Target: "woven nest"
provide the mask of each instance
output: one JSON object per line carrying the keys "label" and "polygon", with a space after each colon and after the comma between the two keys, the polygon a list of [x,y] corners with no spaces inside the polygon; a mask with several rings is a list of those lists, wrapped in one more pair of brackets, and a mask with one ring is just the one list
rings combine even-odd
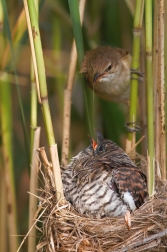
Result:
{"label": "woven nest", "polygon": [[148,201],[131,215],[131,220],[132,224],[130,232],[125,223],[124,217],[96,219],[87,217],[76,212],[70,204],[68,201],[61,202],[56,202],[56,193],[54,187],[53,176],[51,168],[47,166],[47,171],[44,177],[45,183],[45,187],[42,191],[41,200],[38,212],[42,213],[40,220],[42,223],[42,235],[39,243],[37,247],[37,251],[59,252],[72,251],[79,251],[77,252],[86,251],[108,252],[143,251],[167,251],[167,182],[160,180],[157,177],[155,186],[156,192],[154,198]]}

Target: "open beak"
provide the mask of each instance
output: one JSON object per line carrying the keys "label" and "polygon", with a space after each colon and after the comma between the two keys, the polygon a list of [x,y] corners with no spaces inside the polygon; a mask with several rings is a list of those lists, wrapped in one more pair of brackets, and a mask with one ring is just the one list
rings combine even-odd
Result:
{"label": "open beak", "polygon": [[88,136],[90,139],[90,144],[92,147],[94,151],[95,151],[97,147],[97,143],[93,138],[88,135]]}
{"label": "open beak", "polygon": [[93,138],[92,139],[92,145],[94,152],[96,150],[97,146],[97,144]]}

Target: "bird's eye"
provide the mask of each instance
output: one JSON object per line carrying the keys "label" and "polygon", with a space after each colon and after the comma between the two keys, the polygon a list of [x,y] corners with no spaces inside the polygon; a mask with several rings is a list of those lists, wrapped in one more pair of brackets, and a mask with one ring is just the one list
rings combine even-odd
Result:
{"label": "bird's eye", "polygon": [[102,145],[100,145],[98,149],[98,151],[102,152],[104,150],[104,146]]}
{"label": "bird's eye", "polygon": [[107,67],[107,71],[111,70],[112,66],[112,64],[111,64]]}

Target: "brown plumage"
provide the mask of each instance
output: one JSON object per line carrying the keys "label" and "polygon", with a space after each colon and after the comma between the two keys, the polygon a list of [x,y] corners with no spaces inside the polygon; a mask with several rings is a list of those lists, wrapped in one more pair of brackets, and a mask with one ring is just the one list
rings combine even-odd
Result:
{"label": "brown plumage", "polygon": [[101,46],[87,52],[85,56],[81,66],[80,73],[84,74],[87,80],[89,85],[95,92],[99,96],[103,99],[110,101],[127,103],[129,99],[130,93],[131,63],[131,55],[126,50],[118,48],[113,48],[109,46]]}
{"label": "brown plumage", "polygon": [[91,145],[82,151],[75,157],[72,160],[62,175],[63,184],[65,196],[78,211],[89,216],[100,217],[126,215],[127,211],[133,211],[144,203],[148,195],[147,190],[147,181],[146,177],[139,168],[135,165],[124,151],[117,145],[113,142],[107,139],[104,139],[100,132],[97,132],[97,144],[93,139]]}

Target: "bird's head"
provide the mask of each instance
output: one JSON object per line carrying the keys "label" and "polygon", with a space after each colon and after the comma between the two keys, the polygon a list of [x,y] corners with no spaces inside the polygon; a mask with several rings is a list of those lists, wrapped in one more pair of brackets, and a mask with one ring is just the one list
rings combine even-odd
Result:
{"label": "bird's head", "polygon": [[106,151],[108,148],[110,144],[110,142],[112,143],[111,141],[104,138],[102,134],[98,131],[97,132],[97,140],[96,142],[93,138],[92,141],[91,145],[95,155],[100,155],[105,152],[106,152]]}
{"label": "bird's head", "polygon": [[80,73],[84,73],[88,79],[88,81],[94,84],[98,82],[105,81],[109,81],[113,78],[115,78],[115,73],[119,73],[119,70],[121,70],[121,53],[126,51],[123,50],[123,51],[118,48],[112,48],[109,46],[102,46],[87,52],[84,58],[80,71]]}

